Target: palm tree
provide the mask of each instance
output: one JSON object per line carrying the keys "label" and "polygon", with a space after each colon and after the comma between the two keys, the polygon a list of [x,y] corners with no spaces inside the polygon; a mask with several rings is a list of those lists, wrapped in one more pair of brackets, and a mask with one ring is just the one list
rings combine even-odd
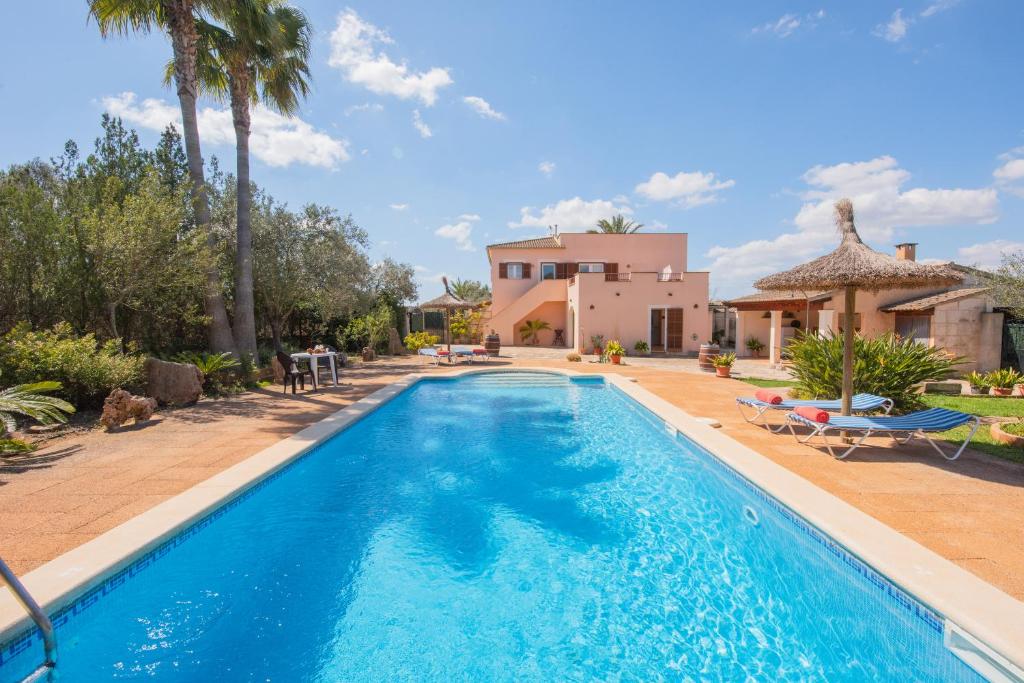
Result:
{"label": "palm tree", "polygon": [[[148,33],[155,28],[168,34],[171,42],[173,54],[172,69],[181,111],[186,154],[192,185],[192,199],[195,218],[198,226],[204,233],[211,252],[216,249],[216,238],[209,226],[211,219],[198,130],[196,104],[198,88],[197,77],[197,51],[200,45],[196,19],[200,13],[228,3],[228,0],[88,0],[90,14],[98,23],[101,34],[106,37],[112,34],[125,35],[135,32]],[[211,259],[205,273],[204,310],[210,318],[209,343],[214,351],[235,351],[235,345],[225,305],[216,263]]]}
{"label": "palm tree", "polygon": [[230,102],[236,139],[236,173],[237,187],[236,228],[235,339],[239,351],[256,357],[257,347],[254,306],[251,221],[252,187],[250,181],[249,141],[251,130],[251,107],[261,100],[285,115],[293,113],[298,109],[299,100],[307,95],[309,74],[308,64],[311,32],[309,22],[302,12],[277,0],[248,0],[227,4],[214,10],[213,15],[223,23],[223,27],[201,20],[198,24],[201,44],[210,48],[199,51],[198,76],[200,87],[219,98],[227,98]]}
{"label": "palm tree", "polygon": [[472,280],[454,279],[450,287],[452,294],[465,301],[472,303],[480,303],[491,300],[491,292],[489,286],[479,281]]}
{"label": "palm tree", "polygon": [[597,229],[591,229],[586,232],[591,233],[599,233],[622,234],[636,233],[644,225],[635,223],[631,220],[625,219],[623,215],[618,214],[609,219],[601,219],[596,223]]}
{"label": "palm tree", "polygon": [[42,395],[61,388],[61,382],[49,381],[18,385],[0,391],[0,437],[6,431],[14,431],[16,426],[13,414],[20,414],[33,418],[43,424],[62,423],[66,421],[65,413],[75,413],[75,407],[60,398]]}
{"label": "palm tree", "polygon": [[530,342],[536,345],[539,341],[539,332],[545,330],[551,329],[549,322],[539,319],[533,320],[526,320],[518,330],[524,343]]}

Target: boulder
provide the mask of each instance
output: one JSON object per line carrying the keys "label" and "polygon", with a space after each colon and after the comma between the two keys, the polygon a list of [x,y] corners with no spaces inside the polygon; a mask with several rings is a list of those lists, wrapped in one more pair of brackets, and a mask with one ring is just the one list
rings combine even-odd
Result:
{"label": "boulder", "polygon": [[127,420],[132,419],[137,423],[149,420],[157,407],[157,401],[151,397],[136,396],[123,389],[114,389],[104,401],[104,406],[100,421],[108,430],[112,430],[124,424]]}
{"label": "boulder", "polygon": [[401,338],[397,329],[393,327],[389,329],[389,338],[388,345],[389,355],[400,355],[405,353],[405,348]]}
{"label": "boulder", "polygon": [[203,374],[195,365],[188,363],[178,363],[165,361],[154,358],[147,358],[145,362],[146,386],[147,395],[156,399],[162,405],[188,405],[196,402],[202,393]]}

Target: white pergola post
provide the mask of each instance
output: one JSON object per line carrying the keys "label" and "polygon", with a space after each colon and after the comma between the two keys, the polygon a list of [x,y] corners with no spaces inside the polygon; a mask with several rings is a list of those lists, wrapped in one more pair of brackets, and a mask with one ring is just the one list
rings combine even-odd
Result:
{"label": "white pergola post", "polygon": [[736,345],[735,352],[738,356],[748,356],[752,353],[746,348],[745,343],[744,327],[743,322],[744,320],[743,311],[736,311],[735,336]]}
{"label": "white pergola post", "polygon": [[822,336],[829,336],[835,333],[835,310],[826,310],[818,311],[818,333]]}
{"label": "white pergola post", "polygon": [[770,324],[769,363],[770,367],[776,368],[781,366],[782,325],[782,311],[778,310],[772,310]]}

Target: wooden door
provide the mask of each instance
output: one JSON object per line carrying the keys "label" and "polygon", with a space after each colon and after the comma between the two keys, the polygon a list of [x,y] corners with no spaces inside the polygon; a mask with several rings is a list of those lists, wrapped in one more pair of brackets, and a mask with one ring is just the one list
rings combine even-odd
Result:
{"label": "wooden door", "polygon": [[683,348],[683,308],[669,308],[667,311],[667,350],[670,352],[681,352]]}
{"label": "wooden door", "polygon": [[665,311],[664,309],[657,308],[650,311],[650,343],[651,351],[665,352],[665,338],[664,333]]}

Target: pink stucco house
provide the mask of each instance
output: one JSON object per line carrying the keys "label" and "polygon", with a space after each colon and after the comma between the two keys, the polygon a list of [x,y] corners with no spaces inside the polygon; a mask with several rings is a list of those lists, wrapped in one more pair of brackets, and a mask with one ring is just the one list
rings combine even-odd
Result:
{"label": "pink stucco house", "polygon": [[602,335],[606,341],[616,339],[631,352],[636,341],[647,341],[653,353],[694,353],[710,338],[709,291],[708,272],[687,271],[687,235],[683,233],[636,233],[632,234],[566,233],[487,246],[493,297],[488,327],[499,333],[504,344],[522,344],[519,328],[526,320],[543,319],[552,329],[541,333],[539,344],[589,350],[592,335]]}

